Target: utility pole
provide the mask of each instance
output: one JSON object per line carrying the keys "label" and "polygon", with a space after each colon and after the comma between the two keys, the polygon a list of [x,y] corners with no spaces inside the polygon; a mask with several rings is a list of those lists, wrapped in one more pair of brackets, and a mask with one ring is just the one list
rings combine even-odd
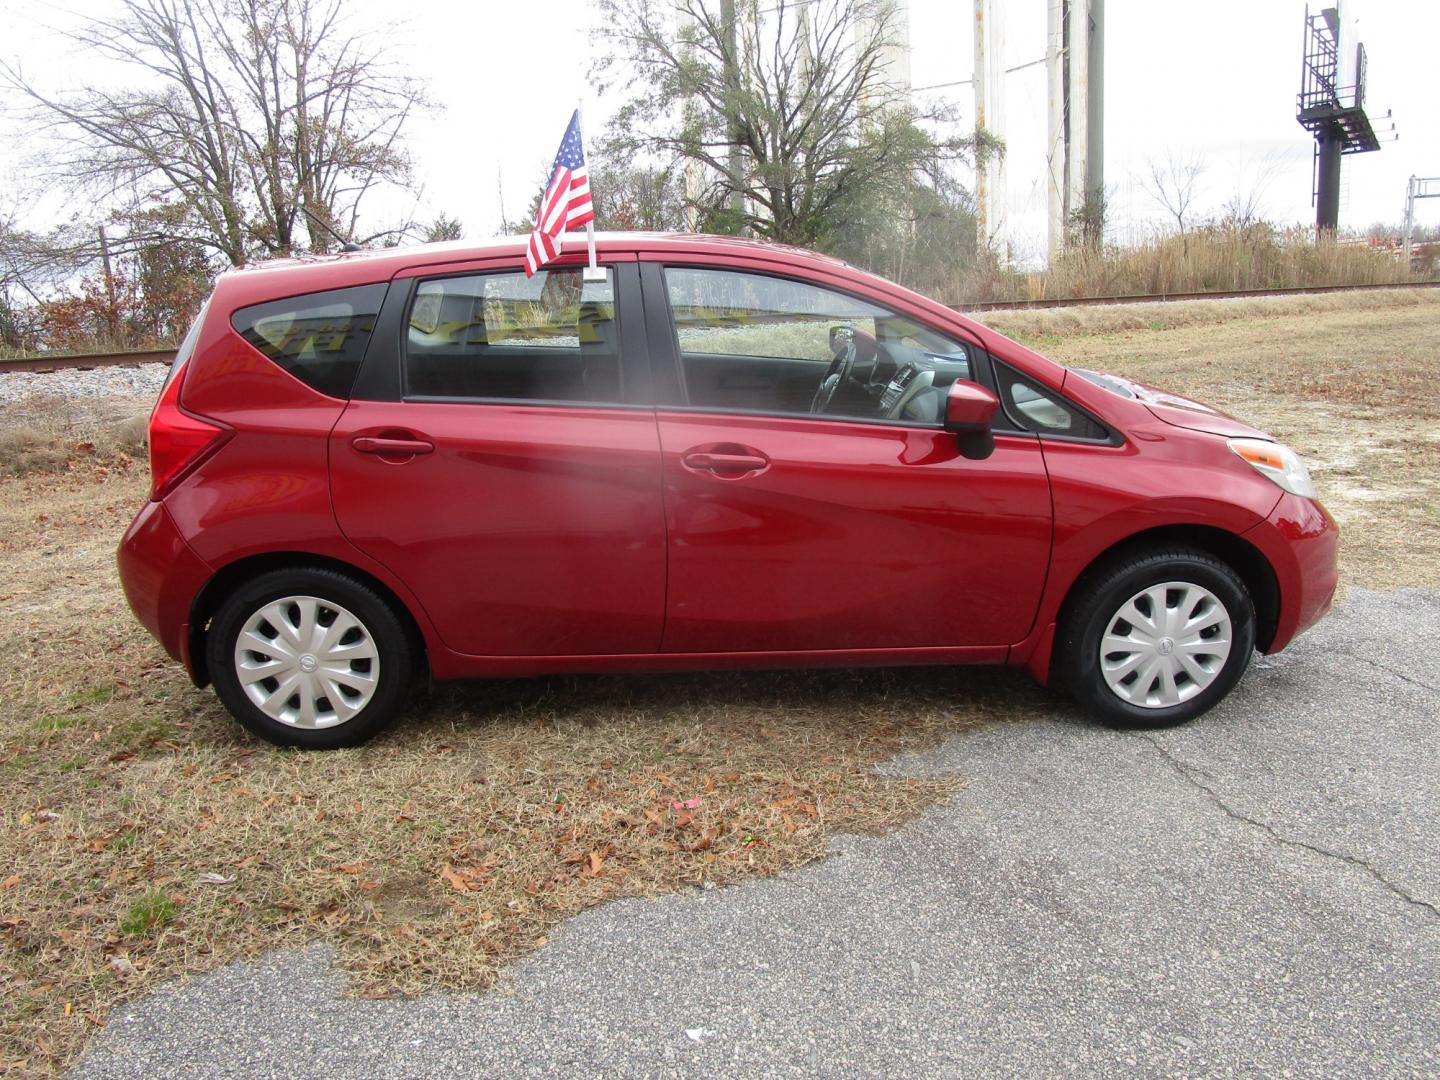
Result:
{"label": "utility pole", "polygon": [[1093,228],[1098,226],[1104,195],[1103,152],[1104,0],[1048,0],[1047,52],[1049,137],[1047,154],[1049,165],[1049,248],[1052,261],[1064,252],[1078,214]]}
{"label": "utility pole", "polygon": [[107,313],[106,318],[111,338],[111,345],[115,344],[118,337],[118,318],[113,271],[107,235],[103,225],[98,228],[98,234],[107,298]]}
{"label": "utility pole", "polygon": [[1104,180],[1104,0],[1089,0],[1089,12],[1086,103],[1087,107],[1087,153],[1084,192],[1087,225],[1095,234],[1090,238],[1098,248],[1103,246],[1103,219],[1105,207]]}
{"label": "utility pole", "polygon": [[[988,136],[997,136],[1005,127],[1005,87],[1003,5],[995,0],[974,0],[975,75],[974,81],[977,142]],[[1007,188],[1003,150],[987,150],[982,147],[977,152],[977,232],[981,247],[994,250],[1003,256],[1007,242],[1006,199]]]}
{"label": "utility pole", "polygon": [[1047,111],[1048,133],[1047,147],[1048,193],[1048,241],[1049,259],[1052,266],[1062,253],[1064,245],[1068,187],[1067,178],[1065,121],[1064,26],[1066,0],[1047,0]]}
{"label": "utility pole", "polygon": [[737,224],[745,219],[745,194],[739,178],[744,174],[744,154],[740,144],[741,130],[737,114],[740,85],[738,47],[738,27],[735,0],[721,0],[721,19],[725,53],[723,60],[727,98],[725,103],[729,145],[727,157],[727,169],[732,183],[731,206]]}

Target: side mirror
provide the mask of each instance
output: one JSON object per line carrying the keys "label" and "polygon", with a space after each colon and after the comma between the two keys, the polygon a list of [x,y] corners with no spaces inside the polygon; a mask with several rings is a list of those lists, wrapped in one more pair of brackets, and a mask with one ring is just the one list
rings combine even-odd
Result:
{"label": "side mirror", "polygon": [[988,429],[1000,403],[996,395],[986,388],[974,382],[956,379],[948,391],[946,403],[945,429],[958,434]]}
{"label": "side mirror", "polygon": [[971,381],[957,379],[947,392],[944,429],[957,435],[961,454],[968,459],[979,460],[989,457],[995,447],[990,425],[1000,403],[995,394],[983,386]]}

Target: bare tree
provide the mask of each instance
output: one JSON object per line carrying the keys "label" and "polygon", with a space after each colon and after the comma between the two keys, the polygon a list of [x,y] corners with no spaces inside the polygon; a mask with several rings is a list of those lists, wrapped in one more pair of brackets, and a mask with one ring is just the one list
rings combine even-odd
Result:
{"label": "bare tree", "polygon": [[1285,163],[1281,157],[1273,153],[1268,153],[1252,166],[1245,162],[1236,174],[1236,188],[1221,206],[1221,219],[1224,224],[1237,229],[1245,229],[1261,223],[1264,219],[1264,198],[1266,190],[1283,168]]}
{"label": "bare tree", "polygon": [[728,232],[749,230],[767,238],[798,243],[819,243],[833,226],[838,209],[858,190],[909,184],[916,173],[939,174],[972,150],[973,139],[933,137],[919,128],[923,121],[954,118],[944,105],[920,113],[890,87],[886,65],[893,23],[893,4],[887,0],[600,0],[602,35],[609,47],[594,69],[604,88],[617,85],[630,95],[612,123],[610,149],[616,158],[657,158],[666,166],[689,164],[706,178],[702,192],[687,196],[708,229]]}
{"label": "bare tree", "polygon": [[197,241],[236,265],[258,254],[328,250],[333,240],[301,207],[353,240],[363,198],[380,184],[409,184],[411,166],[400,139],[408,117],[427,102],[418,82],[387,69],[372,38],[350,29],[342,17],[342,0],[124,0],[119,18],[94,21],[72,35],[77,47],[119,62],[142,76],[133,87],[114,89],[91,86],[66,94],[48,92],[15,66],[0,66],[0,77],[31,100],[37,119],[59,139],[51,164],[56,175],[90,192],[119,197],[134,211],[158,199],[184,208],[153,237]]}
{"label": "bare tree", "polygon": [[1203,161],[1197,156],[1181,157],[1171,153],[1162,163],[1151,158],[1147,163],[1149,177],[1141,182],[1148,194],[1176,220],[1178,230],[1184,241],[1184,253],[1188,256],[1188,236],[1187,221],[1190,216],[1197,183],[1205,168]]}

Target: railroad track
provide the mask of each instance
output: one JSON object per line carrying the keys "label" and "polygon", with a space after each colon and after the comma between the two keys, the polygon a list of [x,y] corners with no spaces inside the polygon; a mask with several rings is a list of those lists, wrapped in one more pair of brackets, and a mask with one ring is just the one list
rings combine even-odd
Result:
{"label": "railroad track", "polygon": [[[964,313],[1170,302],[1194,300],[1235,299],[1396,289],[1440,287],[1440,280],[1404,283],[1319,286],[1297,288],[1199,292],[1009,301],[977,302],[952,306],[956,310]],[[48,373],[63,370],[89,370],[108,367],[135,366],[152,363],[170,364],[174,357],[174,349],[163,349],[110,353],[57,355],[0,361],[0,374],[19,372]]]}

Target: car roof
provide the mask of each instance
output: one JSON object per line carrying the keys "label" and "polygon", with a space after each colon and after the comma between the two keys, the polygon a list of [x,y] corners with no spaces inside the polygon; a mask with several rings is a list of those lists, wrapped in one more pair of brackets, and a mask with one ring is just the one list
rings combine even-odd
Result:
{"label": "car roof", "polygon": [[[228,272],[232,274],[265,274],[309,268],[357,266],[379,277],[409,266],[523,255],[529,241],[529,234],[492,237],[481,241],[456,241],[364,250],[332,254],[283,257],[244,265]],[[749,256],[773,260],[820,263],[839,268],[856,269],[839,259],[794,246],[746,238],[707,234],[616,231],[595,233],[597,253],[644,252]],[[580,233],[567,235],[565,255],[573,255],[585,243]]]}

